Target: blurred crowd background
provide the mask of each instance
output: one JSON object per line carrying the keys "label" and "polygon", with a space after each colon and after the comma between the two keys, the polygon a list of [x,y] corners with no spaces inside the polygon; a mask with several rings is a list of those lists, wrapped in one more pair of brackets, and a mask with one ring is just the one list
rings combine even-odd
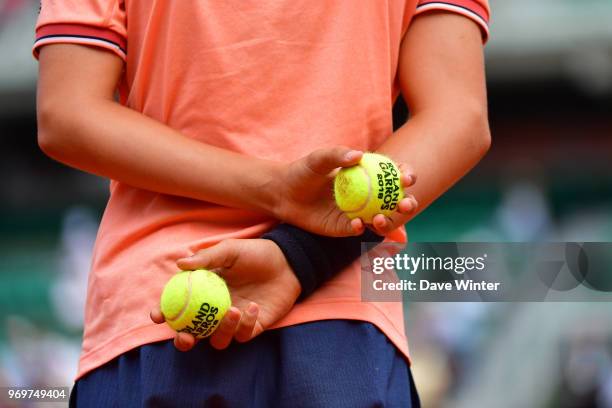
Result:
{"label": "blurred crowd background", "polygon": [[[486,49],[493,148],[483,162],[453,189],[407,226],[410,240],[423,242],[444,241],[612,241],[612,0],[492,0],[491,40]],[[71,386],[79,353],[85,290],[92,246],[108,192],[107,181],[59,165],[44,156],[37,148],[35,105],[36,64],[30,53],[39,2],[31,0],[0,0],[0,149],[3,155],[0,167],[0,386]],[[612,304],[611,303],[408,303],[406,320],[412,355],[415,379],[425,407],[612,407]]]}

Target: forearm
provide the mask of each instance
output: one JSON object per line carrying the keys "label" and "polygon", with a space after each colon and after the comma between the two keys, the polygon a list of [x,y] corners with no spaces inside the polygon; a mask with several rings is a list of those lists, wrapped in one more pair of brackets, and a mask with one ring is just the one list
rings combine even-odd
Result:
{"label": "forearm", "polygon": [[209,145],[188,137],[162,123],[117,103],[114,99],[114,91],[123,69],[123,62],[113,54],[88,47],[69,44],[56,44],[44,47],[40,53],[40,69],[37,104],[39,144],[43,151],[56,160],[85,171],[122,182],[139,188],[242,208],[267,211],[273,206],[269,190],[261,187],[271,180],[278,164],[246,156]]}
{"label": "forearm", "polygon": [[423,210],[447,190],[477,164],[489,148],[490,140],[488,124],[485,109],[480,110],[476,106],[473,110],[459,108],[426,112],[415,115],[377,150],[392,157],[401,162],[409,163],[414,173],[418,175],[418,181],[410,190],[419,203],[417,213]]}
{"label": "forearm", "polygon": [[483,157],[490,145],[482,38],[480,30],[476,24],[462,16],[449,13],[424,13],[413,20],[402,43],[398,68],[401,90],[411,113],[410,119],[378,149],[399,161],[409,164],[419,179],[411,191],[417,200],[420,212],[462,177]]}
{"label": "forearm", "polygon": [[269,206],[270,198],[265,195],[265,189],[260,188],[273,173],[274,164],[263,160],[254,159],[191,139],[172,129],[140,113],[120,105],[113,101],[82,97],[70,102],[64,102],[60,109],[39,107],[39,139],[41,147],[46,153],[55,159],[76,168],[144,189],[238,207],[260,210]]}

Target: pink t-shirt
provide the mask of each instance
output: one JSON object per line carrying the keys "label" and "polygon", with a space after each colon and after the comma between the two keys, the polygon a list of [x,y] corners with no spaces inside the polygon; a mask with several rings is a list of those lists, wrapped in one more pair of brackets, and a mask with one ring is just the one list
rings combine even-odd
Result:
{"label": "pink t-shirt", "polygon": [[[292,161],[320,147],[342,145],[364,150],[374,150],[392,135],[392,105],[399,91],[396,74],[401,40],[415,14],[436,9],[460,13],[480,24],[486,37],[489,14],[487,0],[450,0],[443,2],[408,0],[325,1],[297,0],[253,1],[43,0],[36,31],[35,56],[39,47],[54,43],[77,43],[108,49],[126,62],[120,89],[121,103],[202,142],[254,156],[279,161]],[[274,226],[277,221],[259,213],[139,189],[111,180],[110,196],[98,233],[88,286],[83,345],[77,378],[136,346],[174,337],[174,332],[166,325],[156,325],[149,320],[149,311],[157,304],[165,282],[176,272],[175,260],[227,238],[256,238]],[[356,262],[333,278],[276,324],[276,328],[322,319],[356,319],[370,322],[379,327],[408,359],[408,350],[401,303],[376,303],[360,301],[360,268]],[[392,233],[387,239],[403,242],[407,239],[403,228]],[[201,177],[215,177],[222,183],[223,167],[215,174]]]}

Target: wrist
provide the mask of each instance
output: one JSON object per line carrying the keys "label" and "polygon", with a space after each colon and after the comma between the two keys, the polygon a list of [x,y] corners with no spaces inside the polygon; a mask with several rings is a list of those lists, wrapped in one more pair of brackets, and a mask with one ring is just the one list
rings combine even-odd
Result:
{"label": "wrist", "polygon": [[280,200],[278,192],[278,188],[274,186],[278,178],[282,171],[282,164],[277,162],[266,160],[261,160],[257,169],[245,175],[246,190],[246,194],[253,208],[266,214],[276,218],[277,207]]}
{"label": "wrist", "polygon": [[271,261],[272,269],[279,271],[279,278],[286,282],[283,286],[289,295],[296,299],[301,295],[302,289],[302,285],[289,261],[288,260],[281,246],[277,242],[272,239],[268,239],[264,238],[263,240],[268,242],[277,256],[274,256],[275,261]]}
{"label": "wrist", "polygon": [[300,300],[312,293],[327,276],[331,275],[331,269],[327,260],[321,257],[317,247],[318,243],[313,239],[313,235],[288,224],[279,224],[277,227],[263,235],[262,238],[272,241],[280,250],[289,270],[293,273],[301,289]]}

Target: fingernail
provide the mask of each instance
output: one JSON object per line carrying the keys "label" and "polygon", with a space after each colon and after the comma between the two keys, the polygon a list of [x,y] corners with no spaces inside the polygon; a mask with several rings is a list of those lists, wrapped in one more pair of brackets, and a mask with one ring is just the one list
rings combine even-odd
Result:
{"label": "fingernail", "polygon": [[356,150],[352,150],[345,155],[345,160],[347,161],[351,161],[360,155],[361,155],[361,152]]}
{"label": "fingernail", "polygon": [[247,311],[248,313],[253,315],[253,314],[257,313],[258,308],[256,304],[252,303],[248,306]]}

